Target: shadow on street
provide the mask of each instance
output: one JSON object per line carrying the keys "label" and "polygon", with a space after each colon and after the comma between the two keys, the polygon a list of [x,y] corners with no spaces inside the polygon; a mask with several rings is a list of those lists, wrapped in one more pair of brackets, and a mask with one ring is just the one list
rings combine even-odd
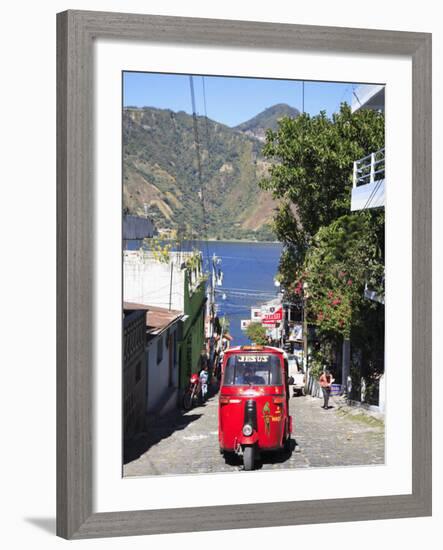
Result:
{"label": "shadow on street", "polygon": [[[289,460],[296,447],[296,441],[291,437],[290,448],[289,450],[283,449],[278,452],[273,451],[271,452],[261,451],[260,456],[255,463],[255,470],[262,469],[264,464],[276,464],[283,463]],[[243,460],[242,456],[235,453],[225,453],[224,457],[227,465],[241,467],[243,464]]]}
{"label": "shadow on street", "polygon": [[291,458],[292,454],[295,449],[296,445],[296,441],[291,437],[290,444],[290,449],[283,449],[278,452],[271,452],[261,451],[259,460],[257,460],[255,465],[255,469],[261,469],[264,464],[278,464],[283,463],[287,461]]}
{"label": "shadow on street", "polygon": [[[193,422],[201,418],[202,414],[194,414],[191,412],[176,410],[168,414],[161,417],[157,417],[153,416],[148,419],[147,431],[139,434],[132,439],[124,442],[124,450],[123,463],[127,464],[137,459],[153,446],[162,440],[167,438],[176,432],[184,429]],[[204,404],[197,407],[200,408],[205,406]]]}

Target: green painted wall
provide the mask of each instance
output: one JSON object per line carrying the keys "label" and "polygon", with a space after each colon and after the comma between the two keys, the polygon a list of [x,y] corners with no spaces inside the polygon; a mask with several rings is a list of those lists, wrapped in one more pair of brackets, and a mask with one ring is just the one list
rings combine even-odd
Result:
{"label": "green painted wall", "polygon": [[190,293],[189,286],[189,275],[186,271],[185,279],[184,314],[188,316],[183,328],[183,337],[180,346],[180,388],[185,388],[188,384],[191,373],[199,372],[199,361],[201,353],[205,346],[204,324],[205,310],[205,280],[203,279],[194,291]]}

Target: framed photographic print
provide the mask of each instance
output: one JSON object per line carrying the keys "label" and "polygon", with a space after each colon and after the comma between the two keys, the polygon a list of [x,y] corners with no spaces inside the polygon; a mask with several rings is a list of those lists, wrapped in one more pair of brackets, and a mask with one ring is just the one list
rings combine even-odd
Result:
{"label": "framed photographic print", "polygon": [[58,14],[58,352],[57,389],[58,407],[57,532],[65,538],[131,535],[419,516],[431,514],[431,77],[431,38],[429,34],[95,12],[70,11]]}

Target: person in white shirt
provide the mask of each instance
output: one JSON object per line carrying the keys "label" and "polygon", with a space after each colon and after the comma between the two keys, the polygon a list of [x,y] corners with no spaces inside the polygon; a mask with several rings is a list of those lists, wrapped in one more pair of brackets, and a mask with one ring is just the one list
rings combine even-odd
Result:
{"label": "person in white shirt", "polygon": [[201,387],[201,390],[202,400],[205,401],[208,390],[208,376],[209,378],[208,368],[205,364],[199,374],[199,378]]}

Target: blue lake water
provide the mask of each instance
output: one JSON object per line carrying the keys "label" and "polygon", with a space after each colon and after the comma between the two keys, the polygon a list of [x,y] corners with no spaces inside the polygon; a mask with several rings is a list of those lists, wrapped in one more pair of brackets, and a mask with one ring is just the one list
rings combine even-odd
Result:
{"label": "blue lake water", "polygon": [[232,345],[247,344],[248,340],[240,326],[240,320],[245,319],[250,319],[250,308],[277,297],[277,289],[274,284],[274,280],[277,270],[282,247],[280,243],[256,243],[215,241],[206,243],[200,242],[193,244],[203,252],[205,270],[209,272],[212,261],[208,263],[208,254],[211,259],[214,254],[222,260],[219,266],[223,273],[223,286],[217,286],[216,301],[219,307],[218,316],[226,315],[230,321],[230,333],[234,339]]}

